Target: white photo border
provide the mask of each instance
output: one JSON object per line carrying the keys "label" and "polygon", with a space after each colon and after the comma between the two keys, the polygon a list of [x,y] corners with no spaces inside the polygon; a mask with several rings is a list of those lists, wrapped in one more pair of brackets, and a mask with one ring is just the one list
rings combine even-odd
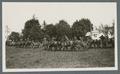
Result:
{"label": "white photo border", "polygon": [[[50,4],[54,3],[52,4],[56,3],[54,4],[59,3],[57,4],[63,3],[67,4],[67,3],[71,4],[78,3],[76,4],[87,3],[115,3],[116,7],[116,17],[114,31],[115,29],[115,47],[114,51],[116,51],[114,53],[115,57],[114,55],[115,59],[115,66],[113,67],[104,67],[100,68],[102,67],[88,68],[51,68],[53,69],[49,68],[43,68],[45,69],[41,68],[34,68],[30,69],[32,68],[28,69],[27,68],[17,69],[7,69],[6,66],[6,56],[5,41],[5,28],[3,20],[3,18],[4,20],[3,15],[2,15],[2,71],[5,72],[38,72],[53,71],[107,71],[114,70],[118,70],[118,49],[117,34],[117,2],[32,2],[32,3],[44,3],[46,4],[49,3],[47,4],[52,3]],[[4,14],[3,11],[3,4],[6,3],[10,3],[8,2],[2,2],[2,14],[3,14]],[[25,3],[23,2],[9,2],[12,3]],[[31,3],[30,1],[26,3]]]}

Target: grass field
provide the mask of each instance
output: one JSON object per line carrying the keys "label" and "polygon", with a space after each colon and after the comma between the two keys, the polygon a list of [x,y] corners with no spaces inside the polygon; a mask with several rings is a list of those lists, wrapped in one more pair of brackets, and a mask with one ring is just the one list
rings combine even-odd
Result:
{"label": "grass field", "polygon": [[7,68],[76,68],[93,67],[113,67],[114,65],[114,50],[113,48],[99,49],[89,49],[85,51],[45,51],[39,48],[34,49],[26,48],[18,48],[10,47],[6,47],[6,64]]}

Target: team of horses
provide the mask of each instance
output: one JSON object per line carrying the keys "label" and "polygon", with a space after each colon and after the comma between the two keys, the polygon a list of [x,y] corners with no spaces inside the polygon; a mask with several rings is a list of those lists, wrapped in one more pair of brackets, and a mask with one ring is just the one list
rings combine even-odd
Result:
{"label": "team of horses", "polygon": [[105,37],[106,36],[101,36],[99,40],[96,39],[96,40],[91,39],[90,37],[85,37],[84,39],[80,39],[68,40],[70,39],[62,41],[57,41],[53,39],[54,40],[48,40],[50,41],[46,40],[41,41],[43,42],[35,41],[31,41],[29,40],[25,41],[23,40],[15,42],[16,41],[6,41],[6,45],[8,46],[22,48],[43,48],[45,50],[52,50],[57,51],[61,50],[59,51],[64,50],[69,50],[67,51],[71,50],[69,51],[74,50],[72,51],[77,50],[84,50],[90,48],[101,48],[114,47],[114,38],[108,38],[107,36]]}

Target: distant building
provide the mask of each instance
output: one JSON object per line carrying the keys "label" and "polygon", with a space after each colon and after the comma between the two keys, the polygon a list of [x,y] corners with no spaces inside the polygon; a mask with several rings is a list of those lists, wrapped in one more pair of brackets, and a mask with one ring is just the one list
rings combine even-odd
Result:
{"label": "distant building", "polygon": [[100,36],[103,36],[101,35],[105,36],[103,35],[105,34],[101,33],[97,30],[92,30],[94,31],[88,32],[87,31],[86,36],[90,36],[93,40],[100,40]]}
{"label": "distant building", "polygon": [[[101,35],[105,36],[105,34],[96,29],[90,32],[88,32],[87,31],[86,36],[90,36],[93,40],[100,40],[100,36],[103,36]],[[108,34],[107,33],[108,38],[114,38],[114,28],[113,27],[109,27]]]}

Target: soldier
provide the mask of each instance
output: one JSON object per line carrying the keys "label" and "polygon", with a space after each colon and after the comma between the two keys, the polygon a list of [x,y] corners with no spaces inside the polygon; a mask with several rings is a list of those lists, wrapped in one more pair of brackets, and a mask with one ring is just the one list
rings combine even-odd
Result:
{"label": "soldier", "polygon": [[101,36],[100,37],[101,46],[102,48],[106,46],[104,44],[106,43],[104,43],[105,39],[105,38],[103,35]]}

